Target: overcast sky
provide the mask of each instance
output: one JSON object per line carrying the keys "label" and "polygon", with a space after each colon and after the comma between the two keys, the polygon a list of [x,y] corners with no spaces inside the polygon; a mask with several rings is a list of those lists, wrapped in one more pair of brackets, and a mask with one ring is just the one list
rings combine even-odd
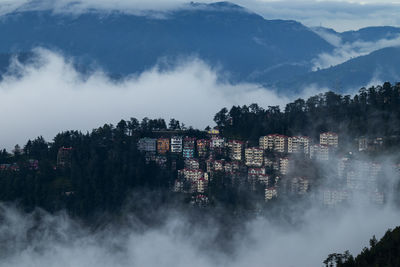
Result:
{"label": "overcast sky", "polygon": [[[368,26],[380,26],[385,25],[400,26],[400,0],[392,1],[375,1],[371,0],[357,1],[345,1],[333,0],[329,1],[301,0],[237,0],[232,1],[262,15],[267,19],[291,19],[299,21],[308,26],[318,26],[320,25],[333,28],[338,31],[353,30]],[[147,9],[152,9],[163,10],[175,8],[191,1],[188,0],[77,0],[38,0],[34,1],[28,0],[0,0],[0,14],[5,13],[27,3],[32,3],[43,2],[56,8],[72,2],[81,8],[120,9],[118,10]],[[204,0],[194,1],[199,2],[209,3],[214,1]]]}

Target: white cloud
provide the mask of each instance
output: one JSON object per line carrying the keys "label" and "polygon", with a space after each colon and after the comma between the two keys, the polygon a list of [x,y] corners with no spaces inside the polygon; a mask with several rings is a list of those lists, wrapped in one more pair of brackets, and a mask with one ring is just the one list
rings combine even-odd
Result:
{"label": "white cloud", "polygon": [[[267,19],[286,19],[297,20],[308,26],[321,26],[333,28],[338,31],[353,30],[369,26],[381,26],[385,25],[400,26],[400,20],[398,16],[400,10],[400,1],[345,1],[291,0],[278,0],[274,1],[262,0],[232,0],[231,2],[241,5],[263,16]],[[45,7],[54,9],[63,12],[67,10],[77,12],[90,8],[109,10],[119,10],[125,12],[136,12],[150,9],[161,11],[170,10],[192,2],[189,0],[86,0],[18,0],[14,1],[8,0],[0,0],[0,14],[4,14],[22,6],[32,8],[32,6],[43,8]],[[200,0],[195,2],[207,3],[216,2],[210,0]],[[65,8],[65,5],[72,5],[70,8]]]}
{"label": "white cloud", "polygon": [[320,30],[319,29],[318,34],[336,47],[332,53],[324,53],[320,54],[317,58],[313,60],[313,71],[320,69],[323,69],[338,65],[345,62],[349,60],[360,56],[367,55],[374,51],[385,48],[390,47],[400,46],[400,35],[397,36],[390,39],[381,39],[375,42],[367,42],[359,40],[351,43],[343,43],[339,36]]}
{"label": "white cloud", "polygon": [[290,97],[280,96],[275,92],[254,84],[243,84],[233,85],[219,81],[217,72],[198,59],[193,59],[183,62],[173,69],[168,71],[162,71],[155,67],[137,76],[127,78],[118,82],[112,81],[100,71],[84,78],[74,69],[71,62],[65,59],[60,55],[47,50],[37,49],[41,63],[23,65],[14,62],[13,73],[18,72],[21,76],[7,75],[0,83],[0,120],[2,127],[0,133],[1,147],[9,148],[16,144],[25,144],[27,140],[42,135],[49,141],[59,132],[65,130],[89,130],[107,123],[117,123],[121,118],[128,119],[133,116],[139,119],[145,117],[156,118],[161,117],[166,119],[175,118],[186,124],[202,129],[208,125],[212,125],[213,116],[223,107],[256,103],[264,107],[271,105],[283,105],[299,96],[306,97],[315,91],[306,91],[302,94]]}
{"label": "white cloud", "polygon": [[330,253],[348,250],[352,253],[359,253],[363,247],[368,245],[368,240],[374,235],[381,238],[387,229],[395,227],[400,220],[400,212],[388,206],[379,207],[353,204],[338,210],[326,210],[315,205],[304,212],[285,213],[295,224],[287,223],[282,219],[267,216],[240,222],[243,227],[237,227],[233,229],[232,237],[223,242],[218,242],[220,230],[226,230],[227,226],[217,222],[203,214],[201,219],[194,220],[184,213],[163,210],[161,226],[149,228],[139,224],[134,214],[128,213],[123,223],[114,225],[107,222],[107,227],[93,232],[81,227],[65,215],[47,215],[42,213],[41,219],[36,215],[21,213],[12,208],[1,205],[0,210],[2,221],[0,225],[0,237],[5,250],[0,259],[0,267],[19,267],[49,266],[58,267],[105,267],[140,266],[151,267],[156,266],[197,267],[229,266],[233,267],[246,266],[322,266],[322,262]]}

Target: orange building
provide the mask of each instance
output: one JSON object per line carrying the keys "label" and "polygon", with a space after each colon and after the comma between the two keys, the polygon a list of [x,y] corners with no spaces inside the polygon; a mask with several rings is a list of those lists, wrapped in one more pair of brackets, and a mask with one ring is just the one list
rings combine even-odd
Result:
{"label": "orange building", "polygon": [[170,140],[167,138],[161,138],[157,139],[157,150],[158,154],[166,154],[170,149]]}

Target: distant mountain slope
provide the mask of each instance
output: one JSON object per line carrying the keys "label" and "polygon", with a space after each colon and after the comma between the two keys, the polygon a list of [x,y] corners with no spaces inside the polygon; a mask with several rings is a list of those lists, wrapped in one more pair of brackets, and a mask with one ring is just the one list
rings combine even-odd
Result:
{"label": "distant mountain slope", "polygon": [[268,20],[239,6],[224,2],[210,4],[193,4],[189,7],[171,12],[163,18],[154,18],[154,16],[139,16],[117,12],[106,13],[91,11],[81,14],[56,14],[50,11],[19,11],[0,17],[0,36],[8,36],[0,41],[0,53],[27,51],[37,46],[49,47],[78,58],[80,64],[88,64],[94,62],[110,73],[123,75],[142,71],[165,59],[178,59],[188,56],[198,56],[212,66],[220,67],[231,74],[231,81],[246,81],[263,82],[281,79],[284,75],[304,73],[310,69],[310,60],[320,53],[332,51],[333,47],[308,28],[295,21]]}
{"label": "distant mountain slope", "polygon": [[396,27],[384,26],[380,26],[382,27],[369,27],[361,29],[357,31],[347,31],[339,34],[344,42],[366,41],[367,42],[375,42],[382,39],[392,39],[400,36],[400,28]]}
{"label": "distant mountain slope", "polygon": [[388,40],[400,37],[400,27],[382,26],[377,26],[375,27],[368,27],[360,29],[356,31],[346,31],[341,33],[334,30],[330,28],[318,27],[314,27],[313,29],[318,32],[320,31],[334,35],[341,38],[342,43],[366,42],[376,42],[383,39],[388,39]]}
{"label": "distant mountain slope", "polygon": [[294,78],[280,82],[274,85],[280,90],[293,91],[298,91],[307,86],[314,85],[321,87],[325,87],[338,92],[344,92],[350,89],[356,89],[367,85],[373,80],[396,82],[400,82],[400,47],[391,47],[378,50],[368,55],[359,57],[348,61],[342,64],[326,69],[298,76]]}

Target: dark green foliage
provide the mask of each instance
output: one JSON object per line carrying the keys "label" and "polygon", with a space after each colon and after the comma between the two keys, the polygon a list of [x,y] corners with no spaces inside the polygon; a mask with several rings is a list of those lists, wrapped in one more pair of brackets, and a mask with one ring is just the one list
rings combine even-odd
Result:
{"label": "dark green foliage", "polygon": [[[5,151],[0,152],[0,163],[17,163],[20,170],[6,170],[0,171],[0,201],[17,201],[25,210],[31,210],[38,206],[50,211],[55,211],[66,208],[73,214],[81,216],[87,216],[94,212],[113,211],[121,207],[129,192],[136,188],[145,188],[149,190],[168,188],[174,177],[170,168],[162,169],[153,163],[146,163],[143,155],[137,149],[137,141],[144,132],[166,128],[164,119],[146,120],[145,124],[138,125],[136,119],[132,119],[128,122],[121,120],[116,127],[107,124],[86,134],[75,131],[69,131],[58,134],[52,143],[48,143],[41,137],[27,143],[21,152],[15,151],[13,155],[9,154]],[[67,166],[57,166],[56,160],[58,150],[62,147],[72,147],[71,164]],[[37,169],[29,165],[29,159],[35,159],[39,161],[39,165]]]}
{"label": "dark green foliage", "polygon": [[[140,123],[135,117],[127,121],[122,120],[114,126],[108,123],[88,133],[69,131],[58,134],[50,144],[41,137],[28,141],[21,150],[17,145],[11,154],[4,150],[0,152],[0,164],[15,164],[19,169],[0,169],[0,201],[17,201],[24,209],[31,210],[39,206],[49,211],[56,211],[64,208],[74,215],[87,216],[94,212],[113,212],[119,210],[128,195],[136,190],[140,190],[168,192],[177,176],[177,169],[183,169],[182,156],[174,156],[167,154],[167,165],[163,169],[152,161],[146,162],[145,155],[137,150],[137,141],[143,137],[166,137],[178,135],[200,138],[207,138],[206,132],[186,127],[174,118],[170,120],[168,127],[163,119],[154,119],[144,118]],[[386,82],[384,85],[367,89],[363,88],[353,97],[340,95],[330,92],[312,97],[306,100],[300,99],[288,104],[283,111],[277,106],[270,106],[266,109],[254,104],[247,106],[234,106],[229,110],[225,108],[216,114],[214,118],[224,137],[248,141],[248,146],[257,145],[260,136],[272,133],[291,135],[302,134],[317,138],[321,131],[334,131],[340,134],[340,142],[352,141],[356,137],[363,136],[384,137],[389,147],[395,148],[399,144],[400,126],[400,84],[393,86]],[[258,202],[263,200],[263,188],[256,184],[251,185],[256,193],[249,189],[250,184],[245,175],[234,179],[225,173],[217,173],[210,183],[208,195],[211,204],[223,203],[232,208],[254,209]],[[321,177],[320,170],[300,157],[296,175],[302,176],[305,171],[313,177]],[[57,155],[61,147],[72,148],[68,155],[68,164],[57,166]],[[348,135],[349,141],[343,138]],[[36,159],[39,166],[34,165]],[[215,155],[217,159],[222,155]]]}
{"label": "dark green foliage", "polygon": [[388,230],[381,240],[378,242],[374,235],[370,242],[370,248],[364,248],[358,256],[354,258],[347,252],[344,254],[336,254],[338,253],[330,254],[324,262],[325,266],[348,267],[395,267],[400,266],[400,227],[398,227],[393,230]]}
{"label": "dark green foliage", "polygon": [[[259,136],[275,133],[291,136],[296,135],[305,135],[316,138],[324,131],[333,131],[339,133],[341,137],[349,137],[353,139],[360,136],[383,137],[400,136],[400,84],[393,85],[386,83],[381,86],[360,89],[358,94],[353,97],[346,95],[345,96],[331,92],[311,97],[307,100],[299,99],[286,105],[283,111],[277,106],[270,106],[266,109],[254,104],[247,106],[234,106],[228,111],[225,107],[215,115],[214,120],[226,137],[258,142]],[[343,142],[352,141],[341,138]]]}

